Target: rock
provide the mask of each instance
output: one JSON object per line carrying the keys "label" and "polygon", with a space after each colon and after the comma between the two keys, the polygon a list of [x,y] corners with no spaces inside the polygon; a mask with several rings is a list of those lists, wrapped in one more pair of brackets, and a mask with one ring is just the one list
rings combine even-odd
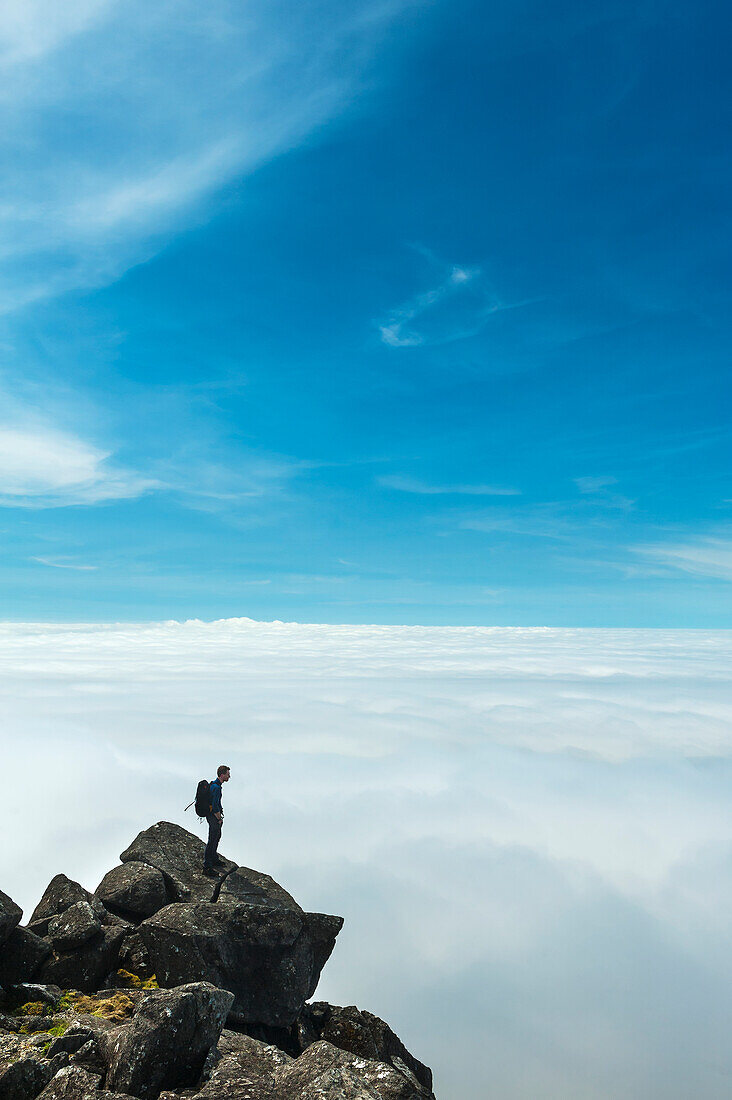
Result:
{"label": "rock", "polygon": [[49,919],[64,912],[73,905],[81,901],[91,902],[91,895],[78,883],[63,874],[57,874],[50,882],[30,918],[29,927],[41,935],[46,935]]}
{"label": "rock", "polygon": [[94,1038],[91,1029],[83,1025],[73,1024],[67,1028],[63,1035],[58,1036],[53,1039],[47,1053],[50,1058],[61,1052],[73,1054],[80,1050],[85,1044]]}
{"label": "rock", "polygon": [[27,1054],[3,1066],[0,1064],[0,1097],[4,1100],[34,1100],[50,1081],[55,1071],[55,1067],[46,1059],[39,1054]]}
{"label": "rock", "polygon": [[170,987],[192,980],[204,980],[235,994],[234,1009],[239,1021],[285,1027],[293,1024],[305,1002],[315,990],[322,967],[330,955],[343,918],[239,901],[222,896],[217,903],[205,902],[169,905],[141,924],[140,929],[160,986]]}
{"label": "rock", "polygon": [[[205,843],[179,826],[169,822],[160,822],[138,834],[132,844],[119,856],[122,863],[141,862],[159,870],[164,876],[171,900],[211,900],[214,882],[202,874]],[[235,870],[236,864],[226,859],[221,869],[222,873]]]}
{"label": "rock", "polygon": [[45,1015],[30,1015],[22,1017],[22,1028],[25,1033],[33,1034],[37,1033],[46,1032],[51,1028],[66,1022],[65,1018],[60,1015],[56,1016],[43,1014]]}
{"label": "rock", "polygon": [[97,1040],[104,1033],[112,1030],[117,1026],[113,1021],[100,1017],[85,1015],[79,1017],[67,1030],[64,1035],[55,1040],[49,1050],[49,1054],[54,1053],[58,1050],[66,1050],[70,1057],[70,1063],[101,1076],[106,1070],[106,1065],[102,1057]]}
{"label": "rock", "polygon": [[145,1100],[154,1100],[163,1088],[172,1089],[195,1085],[210,1049],[216,1045],[233,1000],[232,994],[204,982],[185,985],[173,990],[162,990],[152,993],[141,1001],[130,1023],[100,1037],[99,1045],[108,1067],[105,1085],[114,1092],[126,1092]]}
{"label": "rock", "polygon": [[70,1063],[78,1066],[88,1071],[99,1075],[103,1075],[106,1069],[106,1065],[102,1057],[97,1041],[92,1038],[79,1048],[79,1050],[70,1056]]}
{"label": "rock", "polygon": [[86,900],[82,900],[72,905],[60,914],[50,919],[48,927],[47,937],[51,942],[55,951],[63,951],[72,950],[81,946],[98,935],[101,931],[101,923]]}
{"label": "rock", "polygon": [[323,1040],[311,1045],[300,1057],[276,1071],[272,1076],[269,1095],[274,1100],[382,1100],[421,1100],[421,1095],[402,1075],[386,1064],[362,1058],[349,1052],[342,1051]]}
{"label": "rock", "polygon": [[111,926],[102,928],[94,938],[88,940],[75,950],[64,952],[55,952],[52,957],[44,962],[37,976],[44,982],[57,984],[63,988],[72,988],[89,993],[96,991],[105,981],[110,972],[117,969],[119,949],[125,934],[124,927]]}
{"label": "rock", "polygon": [[137,930],[133,930],[125,934],[119,953],[119,967],[143,980],[147,980],[153,976],[154,972],[142,934]]}
{"label": "rock", "polygon": [[19,1006],[31,1002],[41,1002],[55,1008],[62,996],[62,991],[58,986],[33,983],[20,983],[10,987],[7,992],[13,1004]]}
{"label": "rock", "polygon": [[71,1065],[59,1071],[40,1095],[39,1100],[65,1100],[131,1100],[128,1097],[99,1088],[100,1077],[85,1070],[80,1067]]}
{"label": "rock", "polygon": [[41,1094],[44,1100],[91,1100],[92,1097],[99,1100],[100,1094],[97,1089],[101,1079],[77,1067],[69,1066],[60,1070],[51,1082]]}
{"label": "rock", "polygon": [[248,1097],[267,1097],[272,1075],[276,1070],[289,1064],[293,1060],[276,1047],[259,1042],[249,1037],[229,1032],[229,1040],[219,1042],[218,1052],[221,1056],[212,1071],[208,1081],[196,1096],[199,1100],[244,1100]]}
{"label": "rock", "polygon": [[293,897],[269,876],[246,867],[240,866],[224,878],[222,882],[219,897],[232,897],[241,901],[246,901],[256,904],[292,909],[298,912],[303,911]]}
{"label": "rock", "polygon": [[43,963],[51,954],[51,947],[44,939],[24,927],[16,927],[0,949],[0,985],[6,987],[30,981],[39,973]]}
{"label": "rock", "polygon": [[140,919],[153,915],[168,902],[165,880],[161,871],[147,863],[131,860],[114,868],[105,875],[95,893],[99,897],[106,908],[119,915]]}
{"label": "rock", "polygon": [[318,1040],[324,1040],[341,1049],[371,1060],[386,1063],[407,1078],[426,1100],[432,1100],[432,1071],[410,1054],[393,1031],[385,1022],[369,1012],[362,1012],[355,1005],[343,1008],[322,1002],[317,1002],[305,1007],[295,1027],[302,1051]]}
{"label": "rock", "polygon": [[22,916],[22,909],[6,894],[0,891],[0,946],[5,942],[13,930],[19,923]]}

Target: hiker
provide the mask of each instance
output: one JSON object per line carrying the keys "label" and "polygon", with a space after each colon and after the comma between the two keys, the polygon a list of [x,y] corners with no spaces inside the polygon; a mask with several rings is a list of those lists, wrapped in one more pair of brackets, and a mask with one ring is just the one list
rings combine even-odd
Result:
{"label": "hiker", "polygon": [[222,784],[228,781],[230,777],[230,768],[226,765],[220,765],[217,770],[217,778],[211,782],[209,790],[210,794],[209,810],[206,816],[209,828],[208,841],[205,849],[204,860],[204,875],[216,877],[215,867],[224,865],[224,860],[216,853],[221,836],[223,819],[222,798]]}

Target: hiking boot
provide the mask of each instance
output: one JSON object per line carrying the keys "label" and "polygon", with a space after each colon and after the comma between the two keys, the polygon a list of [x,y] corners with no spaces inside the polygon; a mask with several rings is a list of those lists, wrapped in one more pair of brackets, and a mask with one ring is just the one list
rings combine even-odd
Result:
{"label": "hiking boot", "polygon": [[217,878],[217,880],[219,876],[213,867],[204,867],[203,872],[204,876],[211,878]]}
{"label": "hiking boot", "polygon": [[226,865],[226,860],[219,856],[217,856],[214,862],[214,867],[222,867]]}

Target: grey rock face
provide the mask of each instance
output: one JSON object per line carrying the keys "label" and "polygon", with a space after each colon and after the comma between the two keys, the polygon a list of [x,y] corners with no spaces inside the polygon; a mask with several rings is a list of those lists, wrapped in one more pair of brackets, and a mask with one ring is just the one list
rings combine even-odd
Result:
{"label": "grey rock face", "polygon": [[[27,929],[19,926],[20,910],[0,894],[0,983],[6,991],[5,1012],[28,1000],[42,1000],[58,1009],[61,988],[112,996],[118,986],[140,984],[118,970],[123,968],[144,979],[156,973],[161,990],[124,989],[136,1007],[131,1020],[76,1015],[65,1033],[49,1042],[48,1027],[69,1020],[69,1016],[23,1016],[23,1034],[19,1034],[15,1017],[0,1018],[0,1100],[240,1100],[434,1100],[430,1070],[410,1054],[384,1021],[353,1006],[342,1008],[320,1002],[307,1006],[342,925],[341,917],[305,912],[290,894],[269,876],[226,860],[218,881],[202,876],[204,842],[177,826],[163,821],[139,834],[93,895],[62,874],[49,883]],[[238,1031],[221,1031],[225,1020]]]}
{"label": "grey rock face", "polygon": [[91,895],[78,883],[63,874],[57,874],[50,882],[30,918],[29,927],[41,935],[45,935],[48,927],[47,923],[52,917],[64,912],[73,905],[81,901],[91,902]]}
{"label": "grey rock face", "polygon": [[421,1095],[402,1075],[386,1064],[362,1058],[351,1053],[339,1050],[327,1042],[319,1041],[298,1058],[274,1073],[272,1077],[272,1100],[348,1100],[420,1100]]}
{"label": "grey rock face", "polygon": [[144,980],[150,978],[154,972],[142,935],[138,929],[126,933],[120,949],[118,962],[119,966]]}
{"label": "grey rock face", "polygon": [[165,880],[161,871],[154,867],[142,862],[132,860],[114,868],[105,875],[95,893],[107,908],[113,912],[139,919],[153,915],[168,902]]}
{"label": "grey rock face", "polygon": [[246,867],[240,866],[222,880],[219,898],[233,898],[251,903],[291,909],[302,913],[301,908],[292,896],[269,876]]}
{"label": "grey rock face", "polygon": [[355,1005],[343,1008],[322,1002],[317,1002],[305,1007],[298,1020],[296,1027],[300,1048],[304,1050],[319,1040],[324,1040],[341,1049],[371,1060],[388,1064],[407,1079],[425,1100],[432,1099],[432,1074],[429,1068],[412,1056],[393,1031],[383,1020],[368,1012],[360,1011]]}
{"label": "grey rock face", "polygon": [[34,1100],[51,1079],[56,1069],[45,1059],[39,1055],[26,1054],[18,1059],[0,1068],[0,1097],[4,1100]]}
{"label": "grey rock face", "polygon": [[308,997],[314,992],[322,967],[330,954],[342,924],[341,918],[277,907],[246,903],[222,896],[219,901],[169,905],[140,926],[153,968],[161,985],[168,987],[193,979],[208,981],[235,994],[234,1011],[242,1021],[288,1027],[294,1022]]}
{"label": "grey rock face", "polygon": [[100,1078],[96,1075],[76,1066],[70,1066],[60,1070],[51,1081],[40,1095],[39,1100],[86,1100],[131,1100],[128,1097],[99,1088]]}
{"label": "grey rock face", "polygon": [[102,927],[96,935],[75,949],[64,952],[57,952],[43,963],[38,975],[39,979],[45,983],[52,983],[64,988],[72,988],[85,992],[95,992],[101,987],[109,973],[117,968],[119,950],[125,933],[125,926],[112,925],[107,927]]}
{"label": "grey rock face", "polygon": [[15,927],[0,949],[0,985],[6,987],[30,981],[38,974],[44,962],[51,954],[51,946],[43,939],[24,927]]}
{"label": "grey rock face", "polygon": [[142,1000],[129,1024],[102,1035],[98,1041],[108,1067],[105,1084],[112,1092],[126,1092],[145,1100],[154,1100],[161,1090],[189,1086],[196,1083],[210,1049],[216,1045],[233,1000],[232,994],[205,983],[194,983],[174,989],[154,993]]}
{"label": "grey rock face", "polygon": [[6,894],[0,891],[0,945],[4,943],[13,930],[19,923],[22,916],[22,909]]}
{"label": "grey rock face", "polygon": [[83,900],[72,905],[62,913],[50,919],[48,928],[47,937],[56,951],[70,950],[81,946],[98,935],[101,931],[101,922],[95,914],[87,901]]}
{"label": "grey rock face", "polygon": [[61,989],[54,985],[46,985],[35,983],[20,983],[10,987],[7,991],[12,998],[13,1004],[18,1006],[33,1001],[40,1001],[53,1007],[57,1005],[62,995]]}
{"label": "grey rock face", "polygon": [[290,1063],[292,1059],[277,1048],[236,1033],[229,1032],[223,1034],[217,1051],[221,1056],[211,1073],[209,1080],[197,1095],[197,1100],[255,1100],[264,1100],[271,1096],[271,1081],[273,1073]]}
{"label": "grey rock face", "polygon": [[[212,880],[203,875],[203,858],[205,846],[203,842],[179,826],[169,822],[160,822],[137,835],[132,843],[120,856],[122,863],[139,862],[157,869],[163,874],[170,899],[179,901],[194,900],[210,900],[213,888]],[[237,867],[232,861],[225,860],[222,872],[232,871]]]}

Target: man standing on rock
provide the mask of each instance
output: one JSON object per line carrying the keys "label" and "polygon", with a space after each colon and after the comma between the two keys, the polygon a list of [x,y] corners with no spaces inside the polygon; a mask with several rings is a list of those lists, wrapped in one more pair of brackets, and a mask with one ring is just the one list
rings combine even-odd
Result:
{"label": "man standing on rock", "polygon": [[217,777],[210,785],[210,806],[207,818],[209,829],[208,842],[206,846],[204,857],[204,874],[210,877],[216,877],[215,866],[223,866],[224,860],[216,853],[221,836],[223,819],[222,798],[222,784],[228,781],[230,777],[230,768],[226,765],[220,765],[217,770]]}

